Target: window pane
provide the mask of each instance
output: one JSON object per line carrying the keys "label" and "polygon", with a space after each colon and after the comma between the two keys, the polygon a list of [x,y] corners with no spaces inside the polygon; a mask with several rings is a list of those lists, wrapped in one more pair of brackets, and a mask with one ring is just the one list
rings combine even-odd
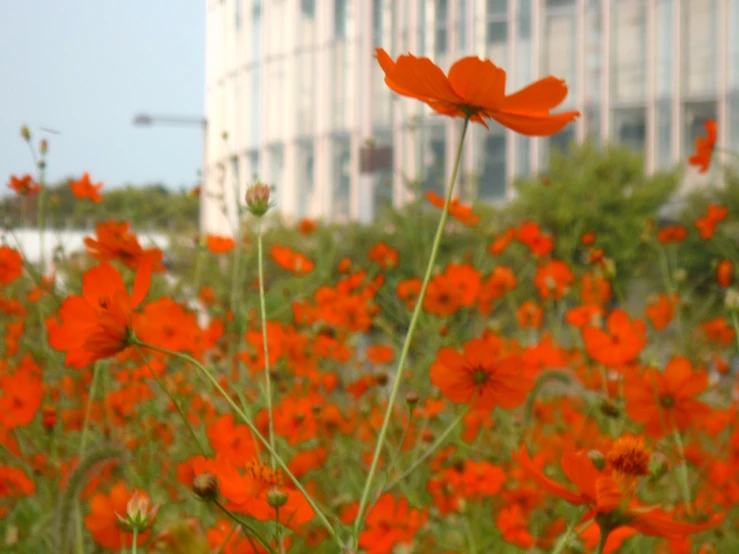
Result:
{"label": "window pane", "polygon": [[341,139],[334,139],[332,151],[333,171],[333,177],[332,181],[333,189],[333,209],[337,219],[341,220],[349,217],[350,213],[350,183],[351,179],[349,143],[348,137]]}
{"label": "window pane", "polygon": [[[716,30],[718,26],[715,0],[683,0],[683,11],[683,89],[686,95],[715,94],[717,87],[716,42]],[[730,30],[729,35],[735,34],[735,30]]]}
{"label": "window pane", "polygon": [[295,184],[296,184],[296,211],[299,216],[303,216],[307,215],[309,210],[314,188],[314,158],[313,147],[311,143],[305,143],[298,146],[297,152]]}
{"label": "window pane", "polygon": [[443,125],[424,122],[419,127],[419,140],[421,148],[422,187],[424,191],[433,191],[440,195],[444,193],[446,180],[446,147],[445,126]]}
{"label": "window pane", "polygon": [[505,198],[506,194],[506,139],[502,129],[495,129],[497,130],[483,135],[483,155],[480,165],[477,197],[482,200],[501,200]]}
{"label": "window pane", "polygon": [[657,24],[656,37],[657,56],[656,65],[656,87],[658,97],[670,97],[672,89],[672,78],[673,46],[672,19],[673,15],[672,10],[672,1],[668,0],[659,0],[656,7],[656,26]]}
{"label": "window pane", "polygon": [[739,93],[739,32],[735,32],[739,27],[739,0],[728,0],[728,29],[733,30],[728,33],[729,48],[728,49],[728,68],[729,66],[728,76],[729,88],[734,91]]}
{"label": "window pane", "polygon": [[622,1],[614,4],[612,8],[612,27],[611,56],[612,60],[611,85],[614,102],[618,103],[639,102],[644,101],[646,90],[646,8],[644,2],[637,0]]}
{"label": "window pane", "polygon": [[[570,90],[576,90],[577,86],[576,80],[577,76],[576,67],[577,28],[574,8],[561,8],[547,14],[544,24],[544,35],[542,43],[543,52],[543,66],[542,70],[544,75],[551,74],[566,81]],[[568,95],[564,105],[574,103],[574,95]]]}
{"label": "window pane", "polygon": [[671,139],[672,133],[672,123],[671,104],[669,99],[664,100],[660,100],[657,105],[656,118],[656,138],[657,142],[656,147],[656,166],[660,169],[669,169],[672,165]]}
{"label": "window pane", "polygon": [[645,110],[642,108],[629,108],[627,109],[615,109],[613,117],[613,135],[617,143],[628,147],[636,152],[643,153],[644,151],[646,135],[646,129]]}
{"label": "window pane", "polygon": [[347,0],[334,0],[334,35],[336,39],[345,39],[347,35]]}

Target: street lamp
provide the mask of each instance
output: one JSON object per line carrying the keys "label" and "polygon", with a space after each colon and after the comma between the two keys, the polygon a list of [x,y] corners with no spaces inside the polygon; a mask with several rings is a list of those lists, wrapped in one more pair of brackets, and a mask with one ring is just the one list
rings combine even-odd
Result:
{"label": "street lamp", "polygon": [[181,126],[190,127],[197,126],[201,128],[202,136],[202,151],[201,188],[200,215],[200,226],[202,230],[204,224],[206,211],[204,199],[207,191],[206,183],[207,151],[207,136],[208,122],[206,117],[170,115],[156,115],[140,113],[134,116],[133,122],[134,126],[150,127],[154,125],[171,126]]}

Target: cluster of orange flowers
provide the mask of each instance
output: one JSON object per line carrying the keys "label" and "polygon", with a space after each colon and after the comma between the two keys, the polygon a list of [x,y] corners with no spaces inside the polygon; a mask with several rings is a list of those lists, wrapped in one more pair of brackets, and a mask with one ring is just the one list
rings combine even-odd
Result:
{"label": "cluster of orange flowers", "polygon": [[[241,280],[222,286],[244,250],[254,255],[251,241],[209,235],[198,247],[193,276],[168,273],[159,248],[144,249],[128,222],[104,222],[85,241],[87,257],[61,266],[65,281],[39,274],[13,247],[0,246],[0,446],[0,515],[9,523],[2,540],[40,552],[69,532],[79,509],[85,531],[74,539],[110,553],[137,547],[232,554],[330,551],[334,542],[367,554],[566,551],[578,541],[589,551],[616,553],[623,545],[635,551],[707,554],[736,543],[739,453],[735,374],[739,300],[691,313],[688,299],[696,292],[669,279],[652,297],[638,291],[624,298],[594,231],[585,231],[580,242],[590,250],[583,264],[557,258],[557,238],[531,220],[492,234],[470,206],[430,194],[428,202],[453,216],[453,233],[479,232],[488,237],[477,253],[451,251],[425,282],[411,259],[417,246],[389,233],[358,256],[330,260],[315,236],[318,224],[304,219],[293,245],[270,243],[267,278],[252,267]],[[435,112],[485,125],[491,119],[523,135],[551,135],[579,116],[576,112],[550,113],[567,95],[565,83],[550,76],[516,93],[505,95],[505,73],[489,61],[464,57],[446,75],[428,59],[402,55],[396,62],[380,49],[376,55],[392,91],[426,102]],[[715,203],[689,227],[647,228],[655,247],[666,253],[695,231],[706,245],[726,243],[731,214]],[[735,280],[735,258],[725,255],[702,286],[706,298],[721,298]],[[360,494],[387,411],[390,423],[379,463],[380,476],[365,506]],[[707,125],[709,138],[699,140],[692,163],[710,164],[716,126]],[[387,386],[397,358],[405,402],[388,405]],[[38,527],[61,489],[59,521],[42,541]],[[102,201],[88,174],[69,186],[79,198]],[[402,355],[400,338],[418,307],[419,336]],[[8,184],[20,195],[36,195],[40,190],[29,175]],[[366,509],[353,545],[351,530]],[[255,282],[267,289],[266,301],[259,296]]]}

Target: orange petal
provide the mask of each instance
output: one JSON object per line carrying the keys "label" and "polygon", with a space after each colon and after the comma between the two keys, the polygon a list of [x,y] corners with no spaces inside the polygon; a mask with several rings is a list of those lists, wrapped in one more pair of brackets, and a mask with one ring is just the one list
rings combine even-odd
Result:
{"label": "orange petal", "polygon": [[548,76],[505,98],[503,105],[502,110],[509,113],[514,112],[518,113],[543,112],[547,112],[562,103],[566,97],[568,90],[567,86],[564,80],[558,79],[552,76]]}
{"label": "orange petal", "polygon": [[505,97],[506,74],[504,70],[496,66],[489,60],[482,60],[477,57],[465,57],[454,63],[449,72],[448,80],[455,92],[464,99],[465,103],[476,107],[494,110],[499,108]]}
{"label": "orange petal", "polygon": [[419,58],[409,55],[400,55],[392,72],[386,74],[386,82],[390,88],[401,94],[425,101],[439,101],[451,104],[459,104],[464,103],[462,98],[455,92],[443,71],[428,58]]}
{"label": "orange petal", "polygon": [[550,115],[538,113],[526,114],[520,114],[501,112],[497,112],[489,113],[488,115],[502,125],[510,129],[523,135],[532,136],[550,136],[560,131],[569,123],[575,120],[580,116],[579,112],[574,111]]}

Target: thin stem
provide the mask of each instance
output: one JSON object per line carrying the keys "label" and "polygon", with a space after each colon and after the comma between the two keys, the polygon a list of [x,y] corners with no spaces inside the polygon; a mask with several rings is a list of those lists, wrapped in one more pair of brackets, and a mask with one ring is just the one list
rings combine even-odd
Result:
{"label": "thin stem", "polygon": [[367,505],[386,438],[394,405],[399,391],[403,374],[403,370],[413,336],[422,308],[427,288],[430,281],[447,219],[454,186],[461,161],[464,140],[469,123],[469,117],[465,118],[449,185],[447,189],[445,202],[438,225],[425,275],[404,342],[397,368],[382,426],[375,449],[371,466],[366,480],[354,526],[354,538],[356,543],[363,522]]}
{"label": "thin stem", "polygon": [[133,533],[133,539],[131,551],[131,554],[137,554],[137,549],[138,531],[138,527],[134,526],[132,531]]}
{"label": "thin stem", "polygon": [[86,406],[85,417],[83,422],[82,433],[79,450],[79,461],[81,463],[84,456],[87,439],[90,415],[99,374],[98,364],[93,365],[93,375],[90,387]]}
{"label": "thin stem", "polygon": [[203,456],[208,456],[208,450],[203,445],[190,424],[186,414],[180,404],[178,400],[169,390],[166,385],[152,367],[137,344],[133,344],[134,348],[137,353],[143,360],[145,364],[159,385],[163,390],[176,408],[184,423],[194,440]]}
{"label": "thin stem", "polygon": [[600,537],[595,553],[598,554],[603,554],[610,532],[611,531],[604,531],[603,526],[600,529]]}
{"label": "thin stem", "polygon": [[682,439],[678,429],[673,422],[673,436],[681,458],[680,482],[687,511],[691,516],[693,512],[689,482],[687,462],[685,455]]}
{"label": "thin stem", "polygon": [[739,318],[737,315],[737,311],[733,310],[732,312],[731,310],[731,316],[732,322],[735,332],[735,336],[737,343],[738,348],[739,346]]}
{"label": "thin stem", "polygon": [[[275,443],[273,421],[273,415],[271,383],[268,340],[266,308],[264,285],[263,252],[263,224],[262,217],[258,217],[258,237],[257,241],[259,290],[264,357],[265,390],[268,418],[268,436],[271,450],[276,452]],[[271,455],[271,465],[274,470],[275,462],[274,455]]]}
{"label": "thin stem", "polygon": [[404,480],[414,471],[443,444],[445,440],[448,436],[456,427],[460,423],[467,413],[466,409],[460,413],[442,433],[427,451],[426,451],[417,459],[397,478],[389,482],[382,490],[383,493],[388,491]]}
{"label": "thin stem", "polygon": [[277,554],[273,547],[261,536],[254,526],[239,518],[224,506],[216,499],[212,500],[216,506],[226,515],[236,523],[248,531],[250,535],[254,537],[266,550],[272,554]]}
{"label": "thin stem", "polygon": [[274,456],[277,463],[301,493],[314,511],[323,525],[341,548],[345,545],[338,536],[332,525],[313,499],[290,470],[286,463],[280,458],[247,415],[233,400],[207,368],[191,356],[144,343],[135,338],[133,344],[179,358],[192,364],[201,372],[220,393],[234,411],[249,428],[260,443]]}

